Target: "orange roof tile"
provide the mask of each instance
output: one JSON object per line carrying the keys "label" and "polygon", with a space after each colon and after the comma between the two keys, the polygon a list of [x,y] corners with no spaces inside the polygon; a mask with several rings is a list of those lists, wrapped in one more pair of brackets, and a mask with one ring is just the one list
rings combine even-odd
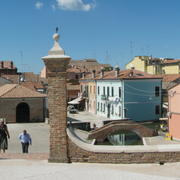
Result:
{"label": "orange roof tile", "polygon": [[42,97],[46,97],[46,95],[33,91],[27,88],[17,84],[7,84],[5,85],[0,87],[0,98],[33,98]]}
{"label": "orange roof tile", "polygon": [[163,77],[155,75],[151,75],[141,71],[135,70],[124,70],[120,71],[118,77],[116,77],[116,75],[115,70],[111,70],[113,71],[105,71],[104,74],[103,78],[101,78],[100,73],[97,78],[94,79],[160,79]]}
{"label": "orange roof tile", "polygon": [[175,59],[173,60],[165,60],[164,59],[163,64],[167,64],[180,63],[180,59]]}
{"label": "orange roof tile", "polygon": [[21,85],[32,90],[36,91],[38,89],[43,89],[44,88],[42,84],[38,82],[26,81],[22,82],[19,84]]}
{"label": "orange roof tile", "polygon": [[177,79],[178,78],[180,78],[180,74],[164,74],[166,75],[162,75],[163,81],[164,82],[171,82]]}

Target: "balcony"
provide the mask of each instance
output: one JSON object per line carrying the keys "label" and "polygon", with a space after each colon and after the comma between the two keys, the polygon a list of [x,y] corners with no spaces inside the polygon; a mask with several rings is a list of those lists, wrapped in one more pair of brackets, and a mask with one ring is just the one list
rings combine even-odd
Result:
{"label": "balcony", "polygon": [[105,100],[103,101],[107,100],[107,96],[103,95],[101,95],[101,100]]}

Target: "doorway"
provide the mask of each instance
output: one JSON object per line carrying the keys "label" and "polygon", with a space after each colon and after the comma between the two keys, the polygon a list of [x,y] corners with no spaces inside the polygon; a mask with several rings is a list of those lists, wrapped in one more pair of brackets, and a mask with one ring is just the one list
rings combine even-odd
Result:
{"label": "doorway", "polygon": [[16,110],[16,122],[23,123],[29,122],[30,118],[30,112],[29,105],[26,103],[21,103],[17,105]]}

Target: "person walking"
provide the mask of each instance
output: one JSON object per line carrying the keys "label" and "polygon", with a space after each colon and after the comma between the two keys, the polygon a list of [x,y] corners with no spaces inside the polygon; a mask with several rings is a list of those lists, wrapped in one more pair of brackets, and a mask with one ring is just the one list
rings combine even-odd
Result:
{"label": "person walking", "polygon": [[10,140],[10,137],[9,132],[7,126],[4,122],[4,120],[1,120],[0,123],[0,153],[3,149],[3,153],[5,153],[5,152],[8,148],[8,141],[7,136]]}
{"label": "person walking", "polygon": [[19,135],[20,142],[21,140],[22,149],[22,153],[28,153],[29,144],[30,145],[32,145],[32,140],[30,134],[28,134],[26,130],[22,130],[24,131]]}

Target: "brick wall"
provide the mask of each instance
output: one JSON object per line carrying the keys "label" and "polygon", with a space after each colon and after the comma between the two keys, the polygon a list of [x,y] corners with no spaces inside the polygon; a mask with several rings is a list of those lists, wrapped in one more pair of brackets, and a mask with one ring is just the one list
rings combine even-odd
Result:
{"label": "brick wall", "polygon": [[9,123],[15,123],[16,121],[16,108],[18,104],[23,102],[28,104],[30,109],[30,122],[44,121],[44,115],[43,102],[43,98],[26,98],[20,99],[22,98],[14,99],[2,99],[1,97],[0,102],[0,118],[6,118],[6,122]]}
{"label": "brick wall", "polygon": [[50,132],[50,151],[49,162],[69,162],[69,160],[67,156],[67,140],[66,127],[67,121],[66,123],[67,115],[67,109],[66,92],[67,94],[66,87],[66,73],[49,73],[48,76],[48,102],[49,112]]}
{"label": "brick wall", "polygon": [[128,163],[126,164],[135,163],[151,163],[170,162],[179,162],[180,160],[180,152],[139,152],[125,153],[127,152],[113,153],[95,152],[83,150],[83,149],[79,147],[69,139],[69,158],[71,162],[80,162],[99,163]]}

